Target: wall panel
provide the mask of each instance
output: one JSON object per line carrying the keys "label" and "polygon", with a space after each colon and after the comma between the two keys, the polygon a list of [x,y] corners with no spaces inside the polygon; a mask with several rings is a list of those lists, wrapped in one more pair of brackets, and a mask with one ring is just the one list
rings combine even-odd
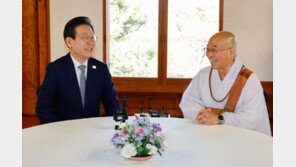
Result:
{"label": "wall panel", "polygon": [[22,95],[23,93],[22,100],[22,113],[26,115],[35,115],[35,103],[37,99],[35,92],[39,85],[39,63],[38,32],[38,5],[37,0],[26,0],[28,1],[23,1],[22,6]]}
{"label": "wall panel", "polygon": [[22,115],[36,115],[35,109],[37,98],[36,91],[40,85],[43,80],[45,73],[45,68],[49,60],[49,47],[48,43],[49,39],[48,18],[48,9],[49,1],[45,0],[26,0],[22,2]]}
{"label": "wall panel", "polygon": [[[127,109],[128,115],[131,116],[135,114],[135,113],[139,113],[141,112],[140,108],[144,108],[144,112],[147,112],[148,108],[148,107],[152,107],[152,109],[156,110],[157,108],[161,108],[161,106],[163,106],[168,109],[168,113],[173,117],[176,117],[183,118],[183,115],[181,109],[179,108],[179,104],[183,93],[186,87],[183,87],[184,90],[181,90],[181,92],[169,93],[158,92],[160,93],[153,92],[155,93],[147,92],[125,92],[117,91],[119,99],[121,104],[123,103],[123,98],[124,96],[128,96]],[[267,94],[267,105],[271,126],[272,128],[273,126],[273,86],[272,82],[262,82],[262,85],[264,89]],[[38,119],[35,119],[35,120],[31,117],[23,117],[23,128],[29,127],[32,126],[39,125],[39,123]],[[106,116],[103,105],[101,103],[101,116]],[[117,90],[117,87],[115,86],[116,90]],[[31,122],[35,121],[35,123]]]}

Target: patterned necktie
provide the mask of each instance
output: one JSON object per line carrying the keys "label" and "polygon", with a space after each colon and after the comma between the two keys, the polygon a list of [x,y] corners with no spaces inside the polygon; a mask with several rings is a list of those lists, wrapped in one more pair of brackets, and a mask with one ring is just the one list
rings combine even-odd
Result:
{"label": "patterned necktie", "polygon": [[86,84],[85,71],[86,65],[81,65],[77,67],[80,69],[81,72],[80,75],[80,82],[79,86],[80,84],[80,88],[82,103],[83,107],[84,107],[85,101],[85,88]]}

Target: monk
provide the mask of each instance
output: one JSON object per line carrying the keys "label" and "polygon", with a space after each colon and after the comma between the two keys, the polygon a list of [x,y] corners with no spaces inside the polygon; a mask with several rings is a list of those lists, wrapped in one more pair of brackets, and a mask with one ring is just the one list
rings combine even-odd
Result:
{"label": "monk", "polygon": [[222,31],[213,35],[208,42],[207,46],[204,50],[211,64],[212,65],[199,71],[197,75],[193,79],[183,94],[180,104],[181,109],[185,118],[197,120],[199,124],[211,125],[222,124],[241,127],[257,131],[271,136],[271,134],[267,109],[261,84],[256,74],[245,68],[244,66],[236,54],[236,37],[230,32]]}

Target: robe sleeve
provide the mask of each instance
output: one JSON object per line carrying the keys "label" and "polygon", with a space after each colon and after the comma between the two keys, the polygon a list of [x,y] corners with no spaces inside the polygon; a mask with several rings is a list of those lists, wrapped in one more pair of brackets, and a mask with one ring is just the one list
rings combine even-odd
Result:
{"label": "robe sleeve", "polygon": [[201,99],[200,83],[197,81],[199,81],[200,73],[193,78],[189,85],[186,89],[182,96],[181,103],[180,101],[179,107],[181,108],[184,118],[187,118],[196,120],[196,118],[200,110],[201,110],[206,107],[205,106]]}
{"label": "robe sleeve", "polygon": [[[234,113],[226,112],[222,114],[225,120],[225,124],[227,125],[231,125],[245,128],[254,130],[259,126],[262,124],[262,120],[266,120],[267,114],[267,110],[266,103],[264,98],[263,89],[259,80],[257,76],[253,73],[249,78],[245,85],[243,89]],[[269,128],[265,130],[267,134],[270,134],[270,128]]]}

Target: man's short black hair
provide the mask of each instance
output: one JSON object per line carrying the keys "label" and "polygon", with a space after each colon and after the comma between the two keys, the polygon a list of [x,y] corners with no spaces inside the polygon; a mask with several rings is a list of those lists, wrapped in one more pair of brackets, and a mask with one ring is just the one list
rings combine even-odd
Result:
{"label": "man's short black hair", "polygon": [[78,16],[80,17],[76,17],[70,20],[65,26],[63,34],[64,35],[64,39],[65,41],[67,37],[71,37],[71,38],[75,39],[75,28],[80,25],[88,25],[91,29],[93,32],[94,34],[94,29],[91,23],[89,18],[84,16]]}

